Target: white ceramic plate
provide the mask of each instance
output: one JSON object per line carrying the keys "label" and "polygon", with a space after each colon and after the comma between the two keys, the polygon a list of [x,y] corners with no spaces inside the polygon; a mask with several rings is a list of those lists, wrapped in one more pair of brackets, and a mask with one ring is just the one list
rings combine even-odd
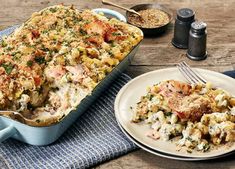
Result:
{"label": "white ceramic plate", "polygon": [[124,130],[119,122],[118,123],[118,124],[123,133],[127,136],[127,138],[131,140],[133,142],[139,147],[148,152],[158,156],[166,158],[175,160],[188,161],[196,161],[209,160],[219,158],[225,157],[233,154],[234,156],[234,152],[229,152],[231,153],[224,154],[220,156],[215,156],[208,158],[197,158],[183,157],[167,154],[154,150],[142,144],[136,140],[131,136]]}
{"label": "white ceramic plate", "polygon": [[[174,79],[175,80],[185,81],[184,77],[180,73],[176,68],[169,68],[167,69],[163,69],[150,72],[137,77],[125,85],[119,92],[116,98],[115,103],[115,115],[118,121],[128,134],[140,143],[154,150],[164,153],[178,156],[182,157],[197,158],[211,158],[216,156],[220,156],[231,152],[235,150],[235,143],[231,146],[222,146],[212,150],[204,153],[196,151],[192,153],[188,153],[183,149],[180,151],[176,151],[176,144],[169,141],[158,140],[154,140],[146,136],[146,134],[149,130],[149,125],[145,124],[133,123],[131,121],[133,115],[131,111],[130,106],[135,106],[138,101],[139,101],[140,97],[146,94],[146,88],[161,81],[166,80]],[[206,80],[212,82],[216,87],[220,87],[226,90],[233,95],[235,95],[235,79],[229,77],[220,73],[202,69],[196,69]]]}

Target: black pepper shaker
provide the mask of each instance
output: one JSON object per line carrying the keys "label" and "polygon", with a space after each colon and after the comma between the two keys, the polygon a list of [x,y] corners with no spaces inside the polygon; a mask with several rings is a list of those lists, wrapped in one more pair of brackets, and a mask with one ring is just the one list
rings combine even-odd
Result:
{"label": "black pepper shaker", "polygon": [[187,49],[188,48],[188,44],[189,32],[191,25],[195,20],[195,12],[192,10],[188,8],[182,8],[177,11],[177,16],[175,21],[174,32],[174,36],[172,40],[172,44],[176,47],[178,48]]}
{"label": "black pepper shaker", "polygon": [[189,34],[189,41],[187,53],[188,58],[189,58],[193,60],[202,60],[206,59],[207,55],[206,46],[207,36],[206,25],[207,27],[206,23],[199,21],[195,22],[194,21],[191,25],[191,28]]}

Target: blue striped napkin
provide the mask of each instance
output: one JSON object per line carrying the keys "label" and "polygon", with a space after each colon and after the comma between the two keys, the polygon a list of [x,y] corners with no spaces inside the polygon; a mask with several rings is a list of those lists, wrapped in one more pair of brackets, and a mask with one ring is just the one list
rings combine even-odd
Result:
{"label": "blue striped napkin", "polygon": [[[87,168],[107,160],[117,157],[137,148],[134,144],[126,138],[119,128],[114,115],[114,109],[113,111],[115,97],[120,88],[130,80],[129,76],[122,74],[110,87],[107,92],[100,97],[60,138],[54,143],[48,146],[40,147],[28,145],[12,139],[8,140],[0,144],[0,169],[7,169],[11,168],[16,169],[25,169],[23,168],[32,169],[63,169],[67,168],[72,169],[83,168]],[[0,32],[0,37],[7,35],[13,31],[16,27],[12,27]]]}

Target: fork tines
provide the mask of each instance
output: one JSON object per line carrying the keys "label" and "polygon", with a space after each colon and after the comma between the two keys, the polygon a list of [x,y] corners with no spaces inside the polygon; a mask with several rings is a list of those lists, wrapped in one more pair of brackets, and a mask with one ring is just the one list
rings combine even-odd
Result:
{"label": "fork tines", "polygon": [[177,64],[177,67],[182,74],[187,80],[188,81],[192,84],[196,84],[200,83],[205,84],[206,82],[206,80],[194,70],[185,62],[183,61],[184,62],[179,62],[181,63]]}

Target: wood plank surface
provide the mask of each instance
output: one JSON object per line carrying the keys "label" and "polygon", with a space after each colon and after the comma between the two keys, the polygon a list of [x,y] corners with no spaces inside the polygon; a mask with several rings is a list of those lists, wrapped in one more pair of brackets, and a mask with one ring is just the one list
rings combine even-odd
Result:
{"label": "wood plank surface", "polygon": [[[235,69],[235,0],[206,0],[202,1],[196,0],[157,0],[119,0],[118,3],[125,6],[130,7],[136,4],[145,3],[160,3],[171,9],[175,17],[176,10],[180,8],[187,7],[191,8],[196,11],[196,18],[207,23],[208,39],[207,45],[208,53],[208,57],[206,60],[197,62],[189,60],[185,55],[186,51],[174,48],[171,44],[171,40],[173,36],[173,21],[165,34],[157,37],[144,39],[136,55],[133,59],[131,65],[126,72],[132,77],[142,74],[148,71],[175,66],[179,61],[185,61],[194,67],[198,67],[221,72]],[[179,169],[235,169],[235,155],[217,160],[213,160],[204,162],[185,162],[167,159],[156,156],[142,150],[138,150],[95,167],[98,169],[134,169],[138,168],[149,169],[168,169],[172,168]],[[19,24],[29,18],[32,13],[50,5],[63,3],[66,5],[74,4],[78,9],[106,7],[117,10],[123,14],[125,14],[125,12],[115,8],[102,5],[100,0],[17,0],[0,0],[0,30],[16,24]]]}

